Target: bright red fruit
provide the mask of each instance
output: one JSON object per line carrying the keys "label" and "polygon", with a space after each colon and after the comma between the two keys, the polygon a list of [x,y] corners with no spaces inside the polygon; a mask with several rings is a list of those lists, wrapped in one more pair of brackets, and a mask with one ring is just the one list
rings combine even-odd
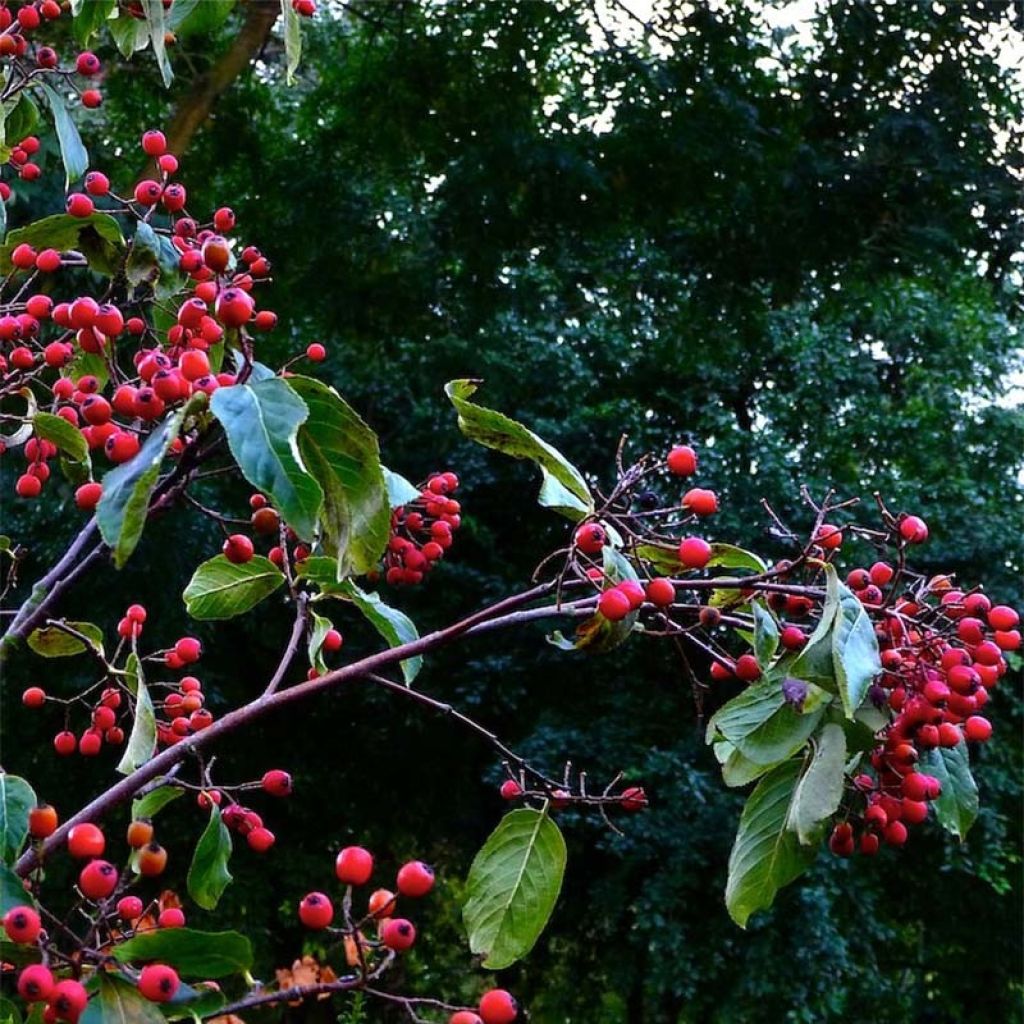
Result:
{"label": "bright red fruit", "polygon": [[478,1008],[479,1014],[484,1024],[512,1024],[518,1015],[518,1006],[515,1000],[507,990],[499,989],[493,989],[484,994],[481,999]]}
{"label": "bright red fruit", "polygon": [[695,452],[691,447],[680,445],[672,448],[668,454],[666,461],[669,471],[675,475],[682,476],[689,476],[695,474],[697,467],[697,457]]}
{"label": "bright red fruit", "polygon": [[320,892],[313,892],[306,895],[300,903],[298,911],[300,920],[307,928],[319,930],[328,927],[333,919],[334,911],[333,905],[329,897]]}
{"label": "bright red fruit", "polygon": [[359,886],[369,881],[373,870],[373,858],[371,853],[364,848],[357,846],[351,846],[343,849],[337,856],[335,867],[337,877],[343,884]]}
{"label": "bright red fruit", "polygon": [[176,971],[169,966],[160,964],[149,964],[142,969],[138,982],[138,990],[148,1001],[161,1003],[170,1001],[178,991],[180,980]]}
{"label": "bright red fruit", "polygon": [[397,889],[400,894],[407,897],[418,898],[424,896],[432,890],[435,879],[433,868],[421,861],[411,861],[402,866],[397,875]]}

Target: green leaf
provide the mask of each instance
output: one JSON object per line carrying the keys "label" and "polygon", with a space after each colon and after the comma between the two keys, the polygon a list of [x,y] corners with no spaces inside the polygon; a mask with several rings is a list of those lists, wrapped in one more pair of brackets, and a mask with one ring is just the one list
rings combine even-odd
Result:
{"label": "green leaf", "polygon": [[810,763],[797,784],[790,810],[787,827],[796,833],[800,842],[805,845],[819,842],[826,823],[837,810],[842,799],[846,756],[845,734],[842,726],[829,722],[812,741],[814,751]]}
{"label": "green leaf", "polygon": [[802,713],[785,701],[780,680],[766,679],[750,686],[718,710],[708,725],[709,736],[713,737],[716,731],[730,741],[746,758],[755,763],[768,766],[784,760],[801,748],[816,728],[822,716],[827,695],[812,684],[808,684],[809,690]]}
{"label": "green leaf", "polygon": [[3,135],[2,142],[16,144],[32,133],[39,119],[38,109],[28,93],[24,91],[17,95],[15,100],[3,105],[4,109]]}
{"label": "green leaf", "polygon": [[139,658],[133,651],[128,657],[126,664],[126,684],[135,696],[134,722],[124,753],[117,767],[119,773],[127,775],[151,759],[156,750],[157,734],[155,710],[144,679]]}
{"label": "green leaf", "polygon": [[717,542],[710,545],[712,554],[706,566],[711,567],[723,567],[731,569],[749,569],[757,575],[767,571],[767,565],[759,556],[747,550],[733,545]]}
{"label": "green leaf", "polygon": [[227,867],[232,851],[232,842],[229,830],[224,824],[218,806],[212,805],[209,823],[198,841],[187,876],[187,886],[189,894],[198,905],[207,910],[214,909],[232,877]]}
{"label": "green leaf", "polygon": [[285,575],[267,557],[255,555],[246,563],[238,564],[231,562],[223,555],[218,555],[198,566],[183,593],[183,598],[189,615],[195,619],[205,620],[230,618],[245,613],[278,589],[286,580]]}
{"label": "green leaf", "polygon": [[116,0],[82,0],[73,11],[74,15],[72,28],[75,39],[81,47],[87,47],[91,39],[106,22],[117,5]]}
{"label": "green leaf", "polygon": [[536,463],[542,469],[543,481],[539,501],[542,506],[552,508],[573,521],[579,521],[593,512],[593,500],[582,474],[556,449],[519,423],[502,414],[469,401],[481,382],[464,379],[449,382],[444,389],[457,412],[459,428],[467,437],[487,447],[519,459],[526,458]]}
{"label": "green leaf", "polygon": [[754,619],[754,653],[760,665],[766,668],[778,649],[780,636],[778,626],[774,616],[760,601],[752,601],[751,608]]}
{"label": "green leaf", "polygon": [[159,1005],[164,1018],[170,1020],[188,1019],[194,1021],[212,1016],[226,1004],[226,998],[221,991],[202,983],[194,987],[181,983],[175,996],[171,1001]]}
{"label": "green leaf", "polygon": [[126,58],[132,58],[133,54],[145,48],[149,41],[149,26],[146,21],[124,14],[108,23],[111,34],[122,56]]}
{"label": "green leaf", "polygon": [[158,299],[166,299],[180,291],[186,282],[186,278],[179,268],[179,254],[166,235],[158,234],[147,222],[140,222],[133,237],[131,249],[125,267],[125,272],[129,282],[134,286],[147,282]]}
{"label": "green leaf", "polygon": [[316,586],[323,594],[336,597],[348,595],[348,586],[347,581],[338,581],[336,574],[336,560],[325,556],[318,556],[314,555],[304,560],[296,566],[295,572],[298,577],[308,581]]}
{"label": "green leaf", "polygon": [[[385,604],[376,593],[363,591],[350,580],[344,582],[341,592],[353,602],[359,610],[391,647],[401,646],[417,639],[419,635],[413,622],[402,612]],[[406,684],[410,686],[422,667],[423,657],[418,655],[401,661],[401,667]]]}
{"label": "green leaf", "polygon": [[86,1011],[79,1019],[80,1024],[163,1024],[164,1018],[157,1004],[145,999],[136,986],[124,978],[111,974],[100,973],[98,983],[98,993],[89,1001]]}
{"label": "green leaf", "polygon": [[779,762],[766,765],[757,764],[744,756],[731,742],[719,737],[714,740],[713,750],[722,767],[723,782],[731,789],[747,785],[772,770]]}
{"label": "green leaf", "polygon": [[827,576],[826,598],[819,620],[802,651],[794,656],[779,660],[778,670],[795,678],[835,688],[835,664],[832,633],[839,608],[839,582],[834,569]]}
{"label": "green leaf", "polygon": [[89,167],[89,157],[80,137],[78,130],[67,109],[63,97],[44,81],[40,87],[47,99],[53,115],[55,128],[66,173],[65,188],[69,188],[72,182],[81,177]]}
{"label": "green leaf", "polygon": [[759,782],[745,805],[729,860],[726,905],[732,919],[741,927],[745,927],[751,914],[771,906],[778,890],[791,882],[807,869],[816,856],[816,848],[801,845],[796,835],[786,827],[801,767],[800,761],[792,760],[776,766]]}
{"label": "green leaf", "polygon": [[164,86],[169,88],[174,76],[166,50],[165,39],[166,30],[164,6],[162,0],[141,0],[152,46],[160,71]]}
{"label": "green leaf", "polygon": [[933,803],[939,824],[962,841],[977,817],[979,805],[977,786],[970,770],[969,755],[966,743],[962,738],[954,748],[935,748],[924,752],[918,764],[918,770],[934,776],[942,784],[942,793]]}
{"label": "green leaf", "polygon": [[6,998],[0,997],[0,1024],[22,1024],[22,1017],[20,1011],[16,1005]]}
{"label": "green leaf", "polygon": [[57,214],[34,221],[9,233],[0,251],[0,271],[7,274],[12,270],[11,255],[17,246],[24,243],[37,249],[52,248],[62,251],[79,250],[88,260],[92,269],[109,276],[115,272],[126,247],[117,219],[105,213],[94,213],[86,218],[73,217],[67,214]]}
{"label": "green leaf", "polygon": [[235,0],[175,0],[168,13],[168,24],[181,41],[192,36],[214,33],[230,15],[235,6]]}
{"label": "green leaf", "polygon": [[286,61],[286,84],[291,85],[294,81],[294,74],[297,69],[301,59],[302,43],[302,34],[300,17],[292,5],[291,0],[281,0],[281,10],[284,21],[284,30]]}
{"label": "green leaf", "polygon": [[62,417],[44,412],[38,412],[33,418],[33,427],[37,436],[53,443],[75,463],[91,464],[88,445],[81,431]]}
{"label": "green leaf", "polygon": [[389,498],[391,508],[395,509],[411,503],[420,497],[420,491],[401,475],[386,468],[382,467]]}
{"label": "green leaf", "polygon": [[152,431],[135,457],[110,471],[103,477],[103,493],[96,510],[97,523],[104,541],[112,548],[116,568],[122,568],[140,540],[146,521],[150,498],[159,478],[162,464],[187,415],[200,404],[193,398],[186,407],[170,415]]}
{"label": "green leaf", "polygon": [[[22,879],[4,862],[0,860],[0,918],[14,907],[24,905],[35,906],[35,901],[30,893],[25,890]],[[6,955],[0,955],[0,961],[7,959]],[[7,938],[4,932],[0,931],[0,937]],[[12,863],[16,857],[11,856]]]}
{"label": "green leaf", "polygon": [[376,567],[390,536],[391,510],[386,481],[381,467],[377,437],[352,408],[328,385],[309,377],[293,376],[287,382],[306,404],[310,415],[299,431],[299,448],[307,468],[322,489],[324,498],[321,519],[325,551],[337,555],[337,578],[368,573]]}
{"label": "green leaf", "polygon": [[210,933],[187,928],[170,928],[144,932],[112,948],[110,952],[120,963],[150,962],[155,961],[173,966],[182,976],[212,979],[249,971],[253,962],[251,944],[245,936],[233,931]]}
{"label": "green leaf", "polygon": [[520,808],[506,815],[475,857],[468,876],[463,916],[472,953],[486,955],[483,966],[495,970],[505,968],[525,956],[534,945],[548,922],[560,892],[566,864],[566,846],[559,829],[545,812]]}
{"label": "green leaf", "polygon": [[838,588],[839,607],[833,629],[832,644],[835,673],[846,716],[851,719],[865,699],[872,681],[882,670],[877,639],[874,628],[863,605],[853,592],[836,578],[834,569],[830,564],[828,568],[830,585],[834,577]]}
{"label": "green leaf", "polygon": [[[55,626],[37,628],[28,636],[28,645],[36,653],[43,657],[52,658],[71,656],[86,652],[89,648],[87,644]],[[66,625],[91,640],[98,651],[103,652],[103,634],[101,628],[89,622],[67,621]]]}
{"label": "green leaf", "polygon": [[333,627],[331,621],[315,613],[312,616],[312,625],[307,647],[308,656],[311,667],[322,673],[328,670],[323,658],[323,645],[326,635]]}
{"label": "green leaf", "polygon": [[295,391],[282,379],[275,377],[261,381],[220,388],[212,396],[211,409],[225,429],[232,454],[249,483],[270,496],[284,519],[304,541],[312,540],[323,501],[323,491],[302,462],[298,447],[298,430],[308,417],[308,408]]}
{"label": "green leaf", "polygon": [[164,785],[153,790],[142,797],[132,801],[132,820],[151,819],[164,807],[184,794],[184,790],[170,785]]}
{"label": "green leaf", "polygon": [[5,863],[12,863],[19,855],[28,835],[29,813],[35,807],[37,802],[35,793],[27,781],[18,776],[0,772],[0,859]]}

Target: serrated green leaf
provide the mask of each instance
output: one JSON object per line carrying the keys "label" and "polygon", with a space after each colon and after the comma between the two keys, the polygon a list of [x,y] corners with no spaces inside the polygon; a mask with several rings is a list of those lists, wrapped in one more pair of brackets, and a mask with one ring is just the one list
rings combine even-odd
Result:
{"label": "serrated green leaf", "polygon": [[780,635],[777,622],[771,612],[758,601],[752,601],[751,608],[755,624],[753,641],[754,653],[760,665],[767,667],[778,649]]}
{"label": "serrated green leaf", "polygon": [[750,761],[767,766],[783,761],[802,747],[816,728],[822,716],[827,696],[812,684],[808,684],[809,692],[802,713],[786,701],[779,680],[766,679],[750,686],[718,710],[709,723],[708,734],[712,739],[716,731],[726,738]]}
{"label": "serrated green leaf", "polygon": [[[87,644],[56,626],[49,626],[36,629],[28,636],[28,645],[35,653],[47,658],[66,657],[84,653],[89,649]],[[98,651],[103,652],[103,634],[101,628],[89,622],[67,621],[66,625],[89,639]]]}
{"label": "serrated green leaf", "polygon": [[405,506],[420,497],[420,491],[401,475],[382,466],[384,478],[388,493],[391,508],[395,509]]}
{"label": "serrated green leaf", "polygon": [[842,799],[846,756],[845,734],[842,726],[829,722],[813,740],[813,757],[797,783],[786,827],[796,833],[800,842],[805,845],[820,841],[825,824],[837,810]]}
{"label": "serrated green leaf", "polygon": [[33,418],[33,427],[37,436],[54,444],[75,463],[90,464],[90,459],[88,445],[81,431],[62,417],[44,412],[38,412]]}
{"label": "serrated green leaf", "polygon": [[290,85],[294,82],[294,74],[297,69],[301,59],[302,43],[302,33],[300,17],[289,0],[281,0],[281,10],[284,21],[284,32],[286,59],[286,83]]}
{"label": "serrated green leaf", "polygon": [[119,963],[160,962],[173,966],[182,976],[213,979],[249,971],[253,962],[251,943],[247,938],[235,931],[205,932],[187,928],[167,928],[144,932],[111,948],[110,953]]}
{"label": "serrated green leaf", "polygon": [[179,268],[179,254],[166,236],[158,233],[146,222],[140,222],[133,237],[131,249],[125,265],[125,272],[129,282],[134,286],[145,283],[149,284],[157,298],[166,299],[180,291],[187,280]]}
{"label": "serrated green leaf", "polygon": [[313,612],[311,627],[307,647],[308,658],[311,666],[321,673],[326,671],[327,667],[323,657],[323,644],[328,632],[333,628],[332,621]]}
{"label": "serrated green leaf", "polygon": [[8,864],[13,863],[19,855],[28,835],[29,813],[35,807],[37,802],[35,793],[27,781],[19,776],[0,771],[0,860]]}
{"label": "serrated green leaf", "polygon": [[75,39],[81,47],[87,47],[92,38],[105,23],[117,6],[116,0],[82,0],[73,7],[73,21],[72,28]]}
{"label": "serrated green leaf", "polygon": [[468,876],[463,916],[472,953],[485,955],[483,966],[495,970],[505,968],[525,956],[535,944],[551,916],[561,888],[566,862],[565,842],[557,826],[545,812],[520,808],[507,814],[474,859]]}
{"label": "serrated green leaf", "polygon": [[837,589],[839,606],[835,618],[832,634],[832,649],[836,681],[847,718],[851,718],[864,701],[873,680],[882,670],[877,637],[872,623],[863,605],[850,589],[838,581],[834,568],[828,565],[829,586]]}
{"label": "serrated green leaf", "polygon": [[171,802],[184,794],[184,790],[170,785],[164,785],[153,790],[142,797],[132,801],[132,821],[144,818],[150,819]]}
{"label": "serrated green leaf", "polygon": [[918,764],[918,770],[933,776],[941,782],[942,792],[933,803],[939,825],[962,841],[977,817],[979,805],[977,785],[970,770],[969,755],[966,742],[962,739],[955,747],[949,748],[940,747],[925,751]]}
{"label": "serrated green leaf", "polygon": [[103,539],[113,551],[115,566],[121,569],[137,545],[145,525],[150,498],[159,478],[162,464],[187,415],[200,404],[193,398],[186,407],[171,414],[160,424],[155,427],[134,458],[117,466],[103,477],[103,493],[96,510],[97,522]]}
{"label": "serrated green leaf", "polygon": [[165,22],[165,12],[162,0],[140,0],[148,29],[149,36],[165,88],[169,87],[174,79],[173,71],[166,50],[165,37],[167,29]]}
{"label": "serrated green leaf", "polygon": [[816,856],[817,849],[801,845],[796,835],[786,827],[801,766],[800,761],[792,760],[776,766],[757,785],[744,807],[729,861],[726,904],[731,917],[741,927],[745,927],[750,916],[756,911],[770,907],[779,889],[791,882],[807,869]]}
{"label": "serrated green leaf", "polygon": [[73,217],[68,214],[57,214],[42,218],[10,232],[0,250],[0,271],[7,274],[12,270],[11,255],[17,246],[24,243],[38,249],[51,248],[63,251],[78,250],[89,260],[91,268],[108,276],[114,272],[126,248],[121,229],[116,219],[106,213],[94,213],[87,217]]}
{"label": "serrated green leaf", "polygon": [[326,551],[337,556],[337,578],[368,573],[376,567],[390,536],[391,510],[386,483],[380,462],[377,436],[334,389],[313,378],[294,376],[287,383],[306,404],[310,414],[299,430],[299,446],[305,465],[323,491],[323,506],[321,514],[322,542]]}
{"label": "serrated green leaf", "polygon": [[286,578],[279,568],[263,556],[253,556],[248,562],[240,564],[233,563],[222,554],[210,559],[198,566],[183,593],[183,599],[189,615],[195,619],[205,620],[230,618],[245,613],[274,592],[285,583]]}
{"label": "serrated green leaf", "polygon": [[124,753],[117,767],[119,773],[127,775],[150,760],[155,752],[157,741],[157,732],[155,710],[144,679],[139,658],[133,651],[126,661],[126,684],[135,696],[134,721]]}
{"label": "serrated green leaf", "polygon": [[272,498],[275,506],[300,538],[307,541],[312,540],[323,501],[323,492],[302,461],[298,447],[298,430],[308,417],[308,408],[296,392],[281,378],[273,378],[218,389],[212,397],[211,409],[224,428],[232,454],[249,483]]}
{"label": "serrated green leaf", "polygon": [[213,804],[207,826],[197,844],[187,876],[187,886],[189,894],[198,905],[208,910],[214,909],[227,886],[233,880],[227,866],[232,852],[232,842],[230,832],[224,824],[218,807]]}
{"label": "serrated green leaf", "polygon": [[[338,591],[351,600],[363,615],[391,647],[401,646],[417,639],[419,635],[412,620],[402,612],[385,604],[376,593],[363,591],[350,580],[346,580]],[[401,667],[406,684],[410,686],[422,667],[423,657],[418,655],[401,661]]]}
{"label": "serrated green leaf", "polygon": [[444,390],[458,413],[458,425],[467,437],[487,447],[519,459],[529,459],[541,467],[543,482],[539,500],[541,505],[552,508],[573,521],[581,520],[593,512],[593,500],[582,474],[556,449],[518,422],[502,414],[469,401],[481,382],[464,379],[449,382]]}
{"label": "serrated green leaf", "polygon": [[53,115],[55,128],[66,173],[65,187],[69,188],[72,182],[80,178],[89,167],[89,158],[76,126],[68,111],[63,98],[50,86],[44,82],[39,86],[46,97]]}

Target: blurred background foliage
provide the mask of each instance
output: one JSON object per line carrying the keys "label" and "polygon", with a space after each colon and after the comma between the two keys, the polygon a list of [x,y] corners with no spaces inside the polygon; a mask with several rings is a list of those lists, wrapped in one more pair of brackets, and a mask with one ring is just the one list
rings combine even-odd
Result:
{"label": "blurred background foliage", "polygon": [[[272,365],[319,339],[331,352],[323,372],[380,432],[386,462],[415,479],[448,467],[462,477],[466,526],[450,559],[420,593],[390,595],[426,628],[519,586],[566,527],[535,507],[532,471],[462,440],[440,388],[452,376],[483,378],[482,401],[525,420],[595,478],[607,480],[621,433],[633,454],[688,439],[701,448],[700,479],[724,497],[710,534],[783,555],[766,531],[761,496],[795,525],[807,525],[798,485],[864,496],[861,519],[871,520],[871,491],[926,518],[933,533],[919,560],[1021,605],[1024,421],[1021,411],[1022,107],[1020,9],[1009,2],[805,2],[793,32],[783,3],[451,2],[328,3],[307,30],[299,81],[286,88],[282,43],[261,0],[177,44],[175,85],[164,92],[149,53],[126,65],[106,46],[105,106],[86,126],[94,161],[123,183],[144,169],[135,144],[142,127],[178,124],[192,210],[232,205],[244,239],[263,247],[275,265],[267,302],[282,318],[260,353]],[[723,909],[724,868],[743,797],[724,788],[703,739],[690,687],[665,650],[638,640],[609,658],[576,661],[546,645],[540,628],[432,655],[418,685],[463,707],[555,773],[566,758],[597,782],[621,769],[650,792],[653,806],[615,835],[593,820],[565,813],[571,860],[563,899],[534,954],[499,979],[521,995],[536,1022],[1010,1021],[1022,1019],[1022,709],[1019,672],[1001,684],[991,703],[997,736],[977,759],[984,812],[963,846],[926,827],[902,851],[848,863],[827,857],[742,933]],[[197,925],[240,925],[254,936],[264,965],[287,965],[304,947],[293,906],[304,891],[331,885],[333,851],[352,840],[374,848],[386,872],[412,854],[434,862],[445,882],[416,916],[425,937],[401,968],[412,990],[459,999],[479,992],[486,972],[469,970],[455,902],[471,857],[502,811],[491,753],[441,719],[356,687],[293,710],[217,752],[227,782],[283,766],[295,773],[298,795],[265,810],[279,845],[262,859],[241,848],[231,864],[237,881],[216,914],[191,913]],[[217,549],[217,532],[177,511],[153,527],[119,580],[99,573],[68,601],[68,611],[112,624],[130,600],[148,604],[154,644],[190,631],[179,597],[192,565]],[[201,676],[215,708],[224,709],[262,684],[289,627],[279,609],[267,606],[243,620],[197,629],[206,647]],[[111,764],[57,762],[47,753],[53,725],[12,707],[5,713],[4,767],[25,772],[62,811],[101,786]],[[78,522],[67,487],[30,514],[10,504],[4,529],[33,547],[26,577],[45,567]],[[175,804],[159,827],[174,852],[169,881],[180,886],[201,813]],[[78,670],[21,660],[7,670],[5,696],[37,678],[71,691]],[[11,221],[52,211],[60,199],[42,184],[24,189]],[[223,485],[208,497],[241,511],[246,492]],[[374,641],[339,616],[351,654]],[[283,1012],[286,1020],[333,1020],[323,1006]],[[223,73],[243,45],[256,59],[237,76]]]}

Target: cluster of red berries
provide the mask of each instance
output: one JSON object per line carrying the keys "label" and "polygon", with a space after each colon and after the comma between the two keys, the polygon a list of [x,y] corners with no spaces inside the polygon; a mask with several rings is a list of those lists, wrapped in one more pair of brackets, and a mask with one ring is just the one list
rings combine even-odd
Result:
{"label": "cluster of red berries", "polygon": [[[907,841],[908,827],[924,822],[928,816],[928,803],[941,796],[941,782],[916,768],[923,753],[940,748],[955,748],[963,742],[985,743],[993,733],[990,721],[978,713],[988,703],[990,691],[1008,669],[1003,653],[1020,649],[1019,614],[1007,605],[992,605],[986,594],[957,591],[946,577],[937,577],[917,596],[901,597],[876,629],[880,641],[883,670],[874,695],[894,715],[871,754],[873,774],[863,773],[854,780],[854,788],[865,800],[857,831],[849,820],[836,826],[829,843],[832,851],[846,857],[856,850],[869,855],[877,851],[880,841],[899,847]],[[886,563],[877,563],[868,570],[855,569],[847,579],[851,586],[868,580],[867,587],[882,588],[896,574]]]}
{"label": "cluster of red berries", "polygon": [[[236,259],[226,236],[235,229],[235,215],[227,206],[217,210],[208,226],[182,215],[187,199],[184,187],[168,178],[179,166],[160,131],[150,130],[142,136],[142,151],[156,159],[163,176],[138,183],[131,197],[116,196],[106,175],[97,170],[85,175],[83,192],[71,193],[66,204],[69,215],[91,217],[100,198],[114,204],[114,212],[127,213],[167,236],[179,254],[179,266],[193,282],[188,295],[178,307],[176,322],[162,336],[140,315],[130,315],[112,301],[100,302],[85,294],[56,303],[41,276],[78,263],[55,249],[36,250],[26,242],[15,247],[11,255],[14,274],[28,277],[19,283],[25,300],[0,308],[0,357],[0,373],[13,382],[30,384],[50,369],[62,374],[51,384],[52,411],[80,430],[91,451],[102,451],[112,464],[123,463],[137,455],[145,427],[197,393],[208,394],[236,382],[236,374],[215,369],[221,362],[225,332],[245,327],[261,331],[273,329],[278,317],[270,310],[257,310],[250,292],[269,276],[270,264],[255,246],[245,246]],[[74,377],[65,373],[80,354],[114,357],[124,338],[136,339],[141,345],[132,355],[134,377],[121,376],[109,397],[103,395],[100,381],[89,373]],[[56,451],[50,442],[32,437],[32,454],[26,453],[29,466],[15,486],[22,498],[37,498],[50,472],[46,462]],[[93,509],[102,495],[102,484],[92,480],[76,490],[76,504],[85,511]],[[171,218],[170,227],[157,227],[152,213],[158,202]],[[174,439],[171,455],[183,451],[183,439]],[[324,356],[316,346],[310,346],[310,359]]]}
{"label": "cluster of red berries", "polygon": [[[176,928],[185,926],[185,915],[178,906],[167,906],[154,918],[148,915],[147,906],[139,896],[127,892],[134,879],[123,876],[111,862],[102,858],[106,849],[106,836],[96,824],[80,823],[68,832],[67,847],[70,857],[84,862],[77,879],[77,888],[98,928],[115,929],[123,937],[147,928]],[[76,1023],[88,1004],[88,990],[76,979],[57,980],[45,963],[26,966],[17,977],[16,986],[19,996],[28,1003],[46,1003],[43,1021]],[[132,852],[131,865],[135,876],[152,879],[163,872],[167,862],[167,852],[154,841],[152,824],[144,819],[130,822],[126,838]],[[12,907],[3,917],[3,927],[8,939],[15,943],[39,945],[45,954],[49,937],[35,908],[27,904]],[[176,994],[179,982],[174,969],[153,963],[143,968],[137,976],[138,989],[148,1000],[165,1003]],[[53,834],[58,824],[58,814],[51,805],[41,804],[31,810],[29,816],[29,834],[34,841],[40,841]]]}
{"label": "cluster of red berries", "polygon": [[[14,146],[10,151],[7,163],[23,181],[35,181],[42,175],[42,169],[31,158],[39,152],[40,142],[37,136],[27,136]],[[10,185],[6,182],[0,181],[0,201],[7,202],[12,194]]]}
{"label": "cluster of red berries", "polygon": [[392,532],[384,558],[386,582],[392,585],[417,585],[440,559],[453,542],[454,531],[461,525],[461,505],[452,497],[459,485],[458,477],[451,472],[433,474],[422,489],[419,498],[395,510],[392,516]]}
{"label": "cluster of red berries", "polygon": [[94,87],[80,89],[74,79],[76,75],[86,79],[95,79],[102,69],[100,60],[92,52],[84,51],[77,54],[73,68],[61,68],[58,54],[52,47],[36,45],[31,38],[43,23],[57,20],[67,7],[56,0],[29,0],[15,10],[6,0],[0,4],[0,60],[22,61],[21,70],[25,79],[33,80],[41,73],[48,73],[61,78],[77,92],[83,106],[91,109],[101,106],[102,93]]}
{"label": "cluster of red berries", "polygon": [[[276,835],[264,825],[263,818],[259,813],[236,802],[227,805],[222,812],[222,820],[226,826],[236,832],[245,839],[249,848],[258,853],[266,853],[276,842]],[[263,792],[278,798],[288,797],[293,791],[293,783],[290,773],[280,769],[272,769],[265,773],[259,784]],[[199,806],[208,807],[211,803],[220,805],[223,798],[220,790],[210,789],[199,793]]]}
{"label": "cluster of red berries", "polygon": [[[413,946],[417,937],[415,925],[407,918],[395,916],[400,898],[418,899],[427,895],[435,885],[434,869],[423,862],[414,860],[404,864],[397,872],[394,890],[382,888],[374,890],[368,898],[366,913],[360,922],[345,921],[345,928],[335,929],[349,941],[359,943],[363,957],[377,949],[387,950],[393,953],[404,952]],[[476,1010],[458,1010],[450,1017],[449,1024],[512,1024],[518,1014],[516,1002],[506,990],[494,989],[484,994]],[[335,859],[335,874],[339,882],[348,887],[359,887],[368,884],[374,872],[374,857],[370,851],[361,846],[350,846],[341,850]],[[336,913],[334,903],[326,893],[314,890],[303,897],[298,906],[299,920],[308,928],[319,931],[330,928]],[[377,940],[369,940],[363,933],[362,928],[371,923],[376,925]],[[350,897],[344,902],[347,908]]]}

